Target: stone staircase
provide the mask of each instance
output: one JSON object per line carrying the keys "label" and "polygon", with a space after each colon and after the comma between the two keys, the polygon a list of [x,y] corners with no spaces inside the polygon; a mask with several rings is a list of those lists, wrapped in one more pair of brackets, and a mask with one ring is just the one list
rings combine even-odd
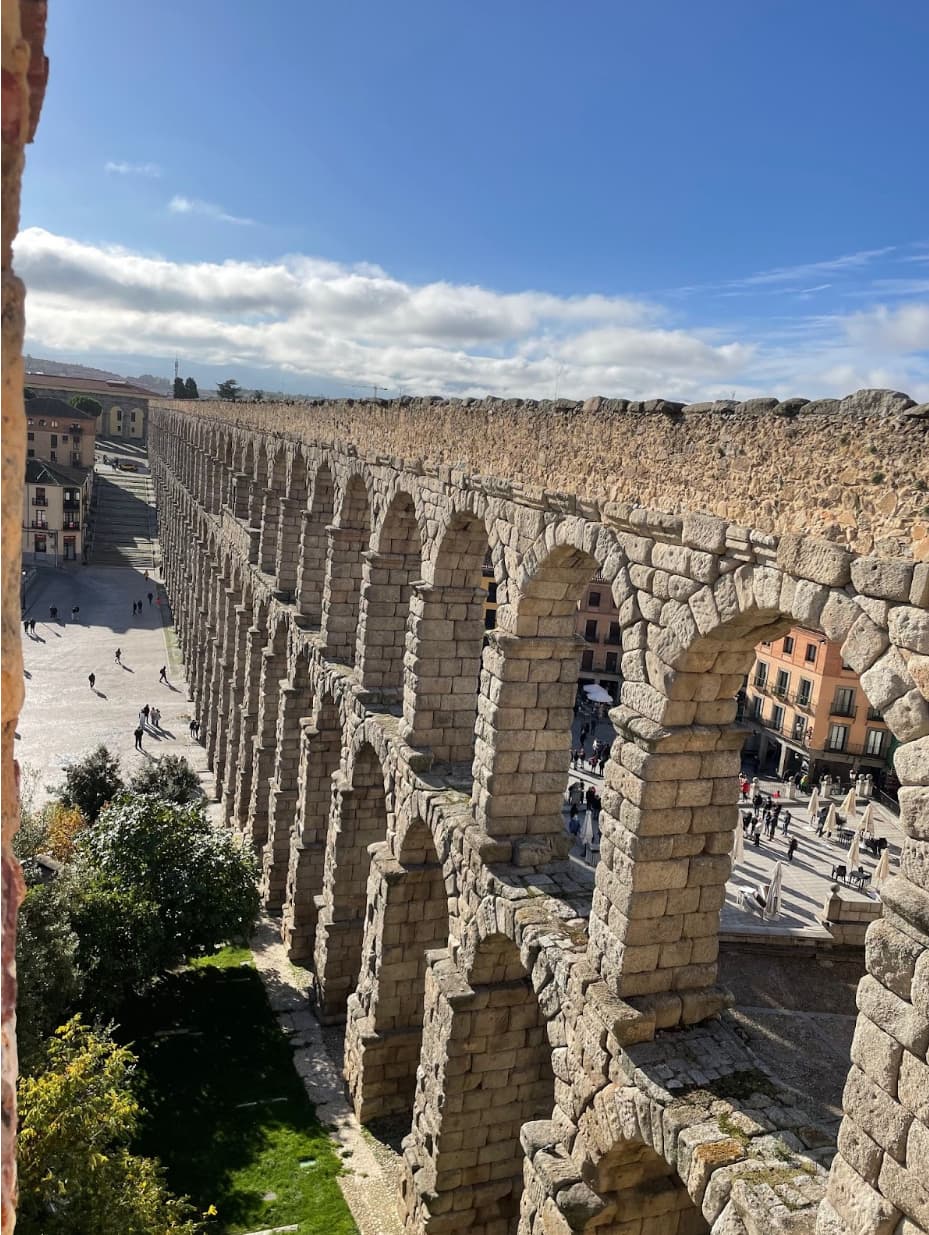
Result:
{"label": "stone staircase", "polygon": [[153,491],[150,475],[109,470],[96,473],[92,544],[89,559],[98,565],[119,565],[148,569],[154,566],[156,524]]}

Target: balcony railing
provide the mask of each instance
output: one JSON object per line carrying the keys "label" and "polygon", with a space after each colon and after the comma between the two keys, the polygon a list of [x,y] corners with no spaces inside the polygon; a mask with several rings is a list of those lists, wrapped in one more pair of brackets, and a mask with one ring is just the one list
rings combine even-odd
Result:
{"label": "balcony railing", "polygon": [[842,718],[854,719],[857,713],[857,707],[854,703],[848,704],[836,701],[833,701],[829,710],[829,715]]}
{"label": "balcony railing", "polygon": [[756,681],[751,684],[752,688],[778,700],[805,710],[812,710],[812,695],[806,693],[780,689],[769,683],[760,683]]}
{"label": "balcony railing", "polygon": [[48,531],[48,526],[47,522],[32,520],[29,525],[31,529],[35,530],[44,531]]}
{"label": "balcony railing", "polygon": [[876,752],[868,749],[866,744],[847,742],[842,746],[828,744],[828,738],[824,745],[813,745],[810,740],[809,730],[801,736],[794,735],[786,721],[778,725],[767,719],[747,715],[747,720],[764,728],[767,732],[784,739],[801,748],[812,756],[841,756],[879,760],[885,759],[886,751]]}
{"label": "balcony railing", "polygon": [[80,520],[64,520],[61,527],[65,530],[79,530],[81,526]]}
{"label": "balcony railing", "polygon": [[47,507],[48,503],[47,498],[33,497],[32,501],[32,505],[38,507]]}
{"label": "balcony railing", "polygon": [[67,511],[72,510],[80,510],[81,503],[79,499],[75,500],[63,500],[63,510]]}

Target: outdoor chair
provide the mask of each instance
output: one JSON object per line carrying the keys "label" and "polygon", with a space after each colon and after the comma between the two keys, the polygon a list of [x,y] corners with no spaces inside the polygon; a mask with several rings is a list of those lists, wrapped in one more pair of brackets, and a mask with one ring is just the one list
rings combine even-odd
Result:
{"label": "outdoor chair", "polygon": [[847,875],[846,866],[843,864],[833,865],[831,876],[832,880],[840,880],[846,883]]}

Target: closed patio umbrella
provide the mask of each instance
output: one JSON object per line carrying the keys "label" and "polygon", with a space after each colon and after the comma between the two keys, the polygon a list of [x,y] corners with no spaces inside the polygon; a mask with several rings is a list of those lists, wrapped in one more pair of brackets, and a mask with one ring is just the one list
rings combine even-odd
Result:
{"label": "closed patio umbrella", "polygon": [[612,703],[613,699],[609,692],[597,684],[592,684],[584,687],[584,691],[590,701],[602,703]]}
{"label": "closed patio umbrella", "polygon": [[889,847],[885,847],[883,851],[879,862],[875,870],[873,878],[873,885],[877,888],[881,888],[883,884],[889,877]]}
{"label": "closed patio umbrella", "polygon": [[744,858],[744,833],[740,822],[735,829],[733,848],[731,858],[733,870]]}
{"label": "closed patio umbrella", "polygon": [[854,833],[848,852],[847,859],[847,867],[850,872],[860,863],[860,851],[859,853],[861,831],[860,826]]}
{"label": "closed patio umbrella", "polygon": [[874,807],[872,802],[868,802],[864,810],[862,818],[861,829],[863,835],[874,835]]}
{"label": "closed patio umbrella", "polygon": [[585,813],[584,821],[582,825],[579,839],[583,847],[583,853],[585,861],[592,862],[592,852],[594,839],[593,816],[592,811],[588,809]]}
{"label": "closed patio umbrella", "polygon": [[813,788],[808,804],[808,814],[810,826],[815,828],[820,804],[820,797],[818,788]]}
{"label": "closed patio umbrella", "polygon": [[777,862],[766,897],[763,912],[764,918],[771,918],[777,916],[780,911],[781,903],[781,894],[783,871],[783,863]]}
{"label": "closed patio umbrella", "polygon": [[840,809],[846,816],[849,821],[856,817],[856,792],[853,786],[849,791],[842,803]]}
{"label": "closed patio umbrella", "polygon": [[831,838],[835,832],[837,824],[837,813],[835,803],[830,803],[825,822],[824,832],[826,836]]}

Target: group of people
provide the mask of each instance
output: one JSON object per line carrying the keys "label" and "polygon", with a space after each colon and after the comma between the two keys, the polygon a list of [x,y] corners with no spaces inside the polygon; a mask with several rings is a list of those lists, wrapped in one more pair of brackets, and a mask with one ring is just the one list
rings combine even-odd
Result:
{"label": "group of people", "polygon": [[[792,820],[792,815],[789,809],[784,809],[781,802],[775,800],[773,795],[756,790],[751,800],[752,811],[742,811],[742,823],[743,831],[748,833],[753,844],[759,847],[763,833],[769,841],[774,839],[778,826],[783,836],[787,837]],[[798,842],[796,836],[790,836],[787,848],[787,858],[791,862],[798,846]]]}
{"label": "group of people", "polygon": [[577,780],[570,785],[567,793],[568,807],[568,829],[573,837],[578,837],[583,841],[585,848],[585,857],[589,859],[599,843],[599,821],[602,808],[602,804],[600,796],[592,785],[585,786],[584,782]]}
{"label": "group of people", "polygon": [[[133,602],[132,612],[134,616],[141,613],[144,607],[144,603],[141,599],[137,601]],[[148,602],[150,607],[152,606],[155,600],[155,595],[151,590],[147,594]]]}
{"label": "group of people", "polygon": [[138,724],[134,732],[135,742],[135,749],[143,751],[142,739],[148,729],[155,734],[160,736],[161,728],[161,710],[157,707],[152,707],[146,703],[140,710]]}
{"label": "group of people", "polygon": [[579,735],[577,748],[572,749],[571,766],[575,769],[582,769],[586,765],[591,772],[597,772],[602,775],[610,753],[610,747],[609,743],[594,739],[590,753],[586,752],[585,743],[593,728],[592,723],[586,722],[582,725]]}

